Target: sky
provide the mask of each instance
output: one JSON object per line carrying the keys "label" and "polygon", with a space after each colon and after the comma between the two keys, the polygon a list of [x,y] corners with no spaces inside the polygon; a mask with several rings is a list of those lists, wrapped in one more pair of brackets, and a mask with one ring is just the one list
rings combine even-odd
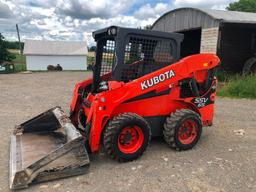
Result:
{"label": "sky", "polygon": [[15,25],[17,23],[20,29],[21,38],[22,42],[26,39],[35,39],[77,41],[87,41],[88,45],[90,46],[94,45],[94,41],[91,35],[92,31],[112,25],[115,25],[127,27],[143,27],[154,23],[154,21],[166,12],[179,7],[192,7],[224,10],[229,3],[236,1],[237,0],[0,0],[0,32],[4,35],[6,39],[13,41],[17,41],[17,37]]}

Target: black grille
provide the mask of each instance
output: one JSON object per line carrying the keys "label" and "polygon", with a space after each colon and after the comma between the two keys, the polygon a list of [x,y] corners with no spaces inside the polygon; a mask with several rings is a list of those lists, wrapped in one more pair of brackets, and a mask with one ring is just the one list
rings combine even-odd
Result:
{"label": "black grille", "polygon": [[101,70],[100,75],[103,75],[112,71],[112,65],[114,62],[115,58],[114,54],[115,50],[115,41],[111,40],[107,40],[105,46],[104,44],[103,49],[101,63]]}
{"label": "black grille", "polygon": [[174,62],[174,59],[172,55],[172,45],[171,40],[163,39],[157,39],[137,37],[130,37],[129,41],[126,45],[125,52],[125,56],[124,63],[125,61],[125,66],[122,72],[122,80],[126,82],[140,77],[146,74],[150,73],[168,65]]}

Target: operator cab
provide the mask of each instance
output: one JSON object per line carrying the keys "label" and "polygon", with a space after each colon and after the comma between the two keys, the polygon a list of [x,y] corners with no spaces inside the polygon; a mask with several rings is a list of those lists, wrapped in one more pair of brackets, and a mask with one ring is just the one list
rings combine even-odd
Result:
{"label": "operator cab", "polygon": [[93,36],[97,44],[96,53],[96,58],[93,76],[93,88],[92,92],[96,93],[101,91],[109,80],[128,82],[143,76],[147,74],[167,66],[175,62],[180,59],[180,45],[183,39],[183,34],[173,33],[169,33],[157,31],[126,28],[115,26],[109,27],[93,32]]}

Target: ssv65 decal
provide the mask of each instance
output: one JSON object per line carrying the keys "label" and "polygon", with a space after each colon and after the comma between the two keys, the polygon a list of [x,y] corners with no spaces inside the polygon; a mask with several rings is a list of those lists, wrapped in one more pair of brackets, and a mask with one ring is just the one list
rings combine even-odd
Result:
{"label": "ssv65 decal", "polygon": [[175,74],[173,70],[169,70],[171,71],[167,71],[151,78],[142,82],[141,83],[141,89],[143,90],[151,87],[159,83],[171,78],[175,76]]}
{"label": "ssv65 decal", "polygon": [[204,107],[208,101],[210,99],[208,98],[195,98],[194,102],[197,106],[199,108]]}

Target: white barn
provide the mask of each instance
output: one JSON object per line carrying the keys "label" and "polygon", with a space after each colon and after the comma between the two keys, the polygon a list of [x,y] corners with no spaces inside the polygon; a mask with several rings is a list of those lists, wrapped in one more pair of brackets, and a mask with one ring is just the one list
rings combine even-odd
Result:
{"label": "white barn", "polygon": [[88,51],[86,42],[82,42],[60,41],[56,41],[34,40],[26,40],[24,47],[24,54],[26,57],[26,64],[27,70],[43,70],[41,71],[47,70],[47,66],[50,65],[57,66],[58,63],[64,70],[87,70],[87,55]]}

